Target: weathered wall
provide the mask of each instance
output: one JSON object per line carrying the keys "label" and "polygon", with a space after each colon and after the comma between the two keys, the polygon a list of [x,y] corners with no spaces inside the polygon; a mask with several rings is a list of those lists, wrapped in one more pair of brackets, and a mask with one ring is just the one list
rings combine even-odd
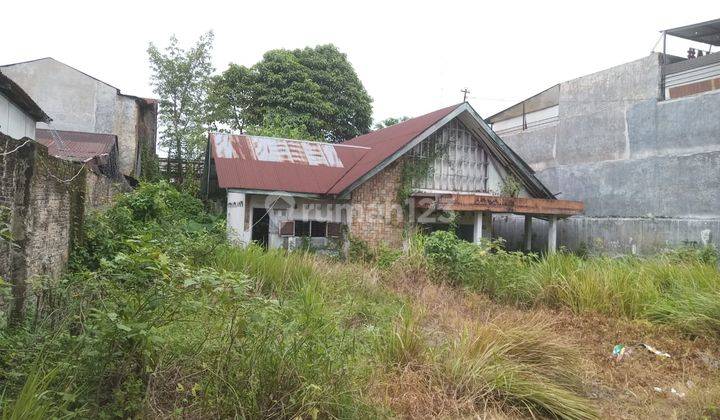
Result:
{"label": "weathered wall", "polygon": [[0,131],[6,133],[12,137],[17,138],[27,137],[35,140],[35,120],[18,107],[4,95],[0,94]]}
{"label": "weathered wall", "polygon": [[[108,203],[112,196],[121,191],[122,185],[115,185],[110,179],[92,172],[78,164],[58,159],[48,155],[46,147],[34,142],[29,142],[15,152],[0,157],[0,205],[10,209],[9,225],[14,243],[0,240],[0,277],[13,284],[13,303],[12,314],[15,319],[21,319],[25,300],[29,295],[26,284],[27,280],[35,276],[57,277],[65,268],[73,242],[79,238],[79,232],[87,210]],[[14,149],[25,141],[0,135],[0,153]],[[0,307],[0,312],[7,308]]]}
{"label": "weathered wall", "polygon": [[372,246],[378,246],[383,243],[393,247],[398,247],[402,246],[403,237],[404,213],[397,200],[398,191],[400,184],[403,159],[399,159],[375,175],[352,192],[350,201],[353,209],[352,219],[349,226],[350,235],[361,239]]}
{"label": "weathered wall", "polygon": [[[583,246],[614,252],[653,252],[659,248],[700,241],[700,232],[709,229],[716,240],[720,238],[720,102],[720,91],[668,101],[660,101],[660,59],[656,53],[645,58],[560,84],[559,122],[554,126],[503,136],[504,140],[537,171],[537,175],[559,198],[584,201],[586,207],[585,216],[571,218],[559,224],[558,243],[573,249]],[[522,221],[503,226],[504,217],[496,217],[495,230],[514,244],[520,244]],[[545,223],[535,223],[536,229],[542,229]]]}
{"label": "weathered wall", "polygon": [[[53,120],[52,128],[62,130],[114,134],[118,136],[120,169],[123,174],[138,177],[140,165],[139,158],[139,145],[143,141],[152,143],[151,150],[155,149],[156,113],[148,113],[142,109],[144,99],[120,94],[118,89],[51,58],[37,60],[2,67],[2,71],[22,87]],[[152,133],[152,138],[140,138],[138,125],[152,126],[143,133]],[[39,128],[47,128],[46,124],[39,123]]]}

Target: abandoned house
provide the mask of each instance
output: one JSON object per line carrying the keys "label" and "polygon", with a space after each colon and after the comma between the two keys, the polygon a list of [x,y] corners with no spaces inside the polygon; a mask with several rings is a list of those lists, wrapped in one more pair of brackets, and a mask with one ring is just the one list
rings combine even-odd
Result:
{"label": "abandoned house", "polygon": [[[496,133],[535,170],[538,178],[553,191],[561,192],[560,198],[583,201],[585,213],[559,222],[558,242],[570,249],[586,248],[611,253],[653,253],[663,248],[692,243],[702,244],[720,237],[720,53],[712,53],[710,48],[720,46],[720,19],[663,31],[661,41],[673,36],[678,43],[692,41],[706,44],[707,51],[689,49],[687,57],[672,56],[665,51],[556,85],[486,119]],[[523,219],[508,216],[496,218],[496,228],[514,249],[523,245]],[[537,229],[535,237],[544,237],[545,231]]]}
{"label": "abandoned house", "polygon": [[209,199],[224,203],[227,214],[228,238],[243,245],[253,240],[271,247],[293,248],[306,245],[318,248],[334,247],[339,250],[352,236],[372,246],[384,245],[402,247],[408,228],[431,230],[453,226],[462,238],[475,242],[492,237],[492,214],[510,213],[524,216],[526,229],[530,231],[533,218],[540,219],[550,232],[545,247],[553,252],[556,245],[554,232],[558,219],[582,213],[582,203],[557,199],[534,175],[532,170],[496,135],[467,102],[433,112],[338,144],[220,133],[210,134],[202,189]]}
{"label": "abandoned house", "polygon": [[[0,70],[15,81],[21,87],[52,117],[52,129],[61,130],[61,135],[78,138],[86,138],[88,134],[108,134],[116,137],[118,150],[117,167],[121,174],[138,179],[140,177],[143,152],[154,155],[156,150],[157,122],[157,100],[122,94],[119,89],[105,82],[101,81],[57,60],[49,57],[30,61],[0,66]],[[38,128],[47,129],[48,125],[44,122],[39,122]]]}

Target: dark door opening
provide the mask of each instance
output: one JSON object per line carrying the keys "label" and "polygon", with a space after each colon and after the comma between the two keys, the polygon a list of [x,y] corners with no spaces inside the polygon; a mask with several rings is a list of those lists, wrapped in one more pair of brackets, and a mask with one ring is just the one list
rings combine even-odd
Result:
{"label": "dark door opening", "polygon": [[252,222],[251,239],[265,248],[267,248],[269,241],[269,214],[267,210],[263,208],[253,208],[252,215]]}
{"label": "dark door opening", "polygon": [[[473,242],[474,225],[459,224],[454,226],[454,231],[458,238],[469,242]],[[442,230],[447,231],[453,230],[453,226],[449,224],[437,223],[430,223],[426,224],[422,224],[420,225],[423,232],[428,234],[438,230]]]}

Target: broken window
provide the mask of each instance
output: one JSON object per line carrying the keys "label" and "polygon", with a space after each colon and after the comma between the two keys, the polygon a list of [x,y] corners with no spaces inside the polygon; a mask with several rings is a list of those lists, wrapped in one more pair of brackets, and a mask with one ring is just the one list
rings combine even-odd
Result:
{"label": "broken window", "polygon": [[295,226],[295,232],[294,236],[302,237],[303,236],[310,236],[310,222],[308,221],[296,221],[294,222]]}
{"label": "broken window", "polygon": [[314,237],[326,237],[327,235],[327,223],[325,222],[313,221],[311,223],[311,236]]}

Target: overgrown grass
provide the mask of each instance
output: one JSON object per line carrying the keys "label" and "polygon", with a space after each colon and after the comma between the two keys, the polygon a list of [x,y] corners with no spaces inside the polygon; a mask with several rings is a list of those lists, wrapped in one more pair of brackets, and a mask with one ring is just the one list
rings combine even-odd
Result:
{"label": "overgrown grass", "polygon": [[466,331],[439,355],[440,362],[437,375],[450,386],[452,394],[468,399],[475,404],[486,404],[488,400],[509,406],[531,416],[546,416],[570,419],[594,419],[598,415],[587,399],[579,395],[582,389],[581,378],[574,373],[578,360],[577,354],[568,346],[554,340],[549,327],[542,319],[532,325],[478,325],[472,330]]}
{"label": "overgrown grass", "polygon": [[466,404],[469,415],[484,413],[488,406],[510,414],[579,419],[596,417],[594,407],[585,397],[578,374],[576,350],[559,340],[544,320],[510,320],[497,324],[474,323],[459,331],[427,332],[428,322],[436,313],[384,283],[392,270],[401,270],[405,278],[428,276],[521,306],[548,305],[670,323],[692,333],[717,332],[717,275],[708,263],[680,253],[651,260],[582,259],[562,253],[545,259],[505,251],[497,244],[472,246],[444,233],[415,237],[407,255],[386,248],[363,254],[360,263],[332,261],[307,253],[232,247],[225,242],[223,221],[204,213],[200,202],[161,183],[143,185],[134,193],[121,197],[113,208],[88,220],[82,244],[74,251],[68,273],[59,280],[35,279],[32,286],[38,302],[20,328],[0,330],[0,384],[3,418],[52,417],[371,418],[393,416],[390,406],[378,402],[370,392],[381,381],[393,381],[403,372],[415,372],[438,397]]}
{"label": "overgrown grass", "polygon": [[[373,418],[386,412],[363,395],[376,364],[374,358],[385,337],[391,336],[394,320],[403,305],[402,299],[372,283],[372,277],[352,266],[334,265],[309,255],[265,251],[257,247],[238,249],[225,245],[222,221],[203,213],[199,202],[162,184],[145,184],[132,194],[122,197],[112,209],[89,220],[83,244],[73,255],[70,272],[57,282],[36,281],[39,305],[20,329],[0,331],[0,390],[4,390],[3,413],[43,413],[41,417],[64,416],[103,417],[163,417],[172,416],[261,418],[328,417]],[[56,373],[52,379],[39,381],[35,368]]]}
{"label": "overgrown grass", "polygon": [[414,240],[414,246],[421,248],[431,263],[435,278],[485,293],[499,301],[527,306],[540,304],[556,308],[565,307],[577,313],[592,312],[633,319],[644,319],[673,326],[693,335],[720,335],[720,273],[717,268],[717,253],[713,248],[689,249],[643,258],[639,257],[612,258],[608,257],[581,258],[573,254],[561,252],[543,258],[505,251],[500,243],[490,243],[480,246],[461,241],[450,232],[436,232],[431,236]]}

